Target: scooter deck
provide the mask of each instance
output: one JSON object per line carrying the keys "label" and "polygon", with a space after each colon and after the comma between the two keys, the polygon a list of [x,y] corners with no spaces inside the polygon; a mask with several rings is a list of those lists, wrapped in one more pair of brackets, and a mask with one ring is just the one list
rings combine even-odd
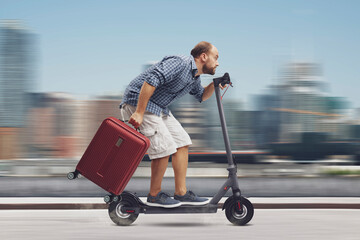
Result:
{"label": "scooter deck", "polygon": [[166,214],[164,213],[171,214],[181,214],[202,213],[216,213],[218,208],[218,206],[213,204],[208,204],[200,206],[186,205],[181,206],[173,208],[169,208],[157,207],[149,206],[145,204],[142,204],[140,208],[140,213],[151,214]]}

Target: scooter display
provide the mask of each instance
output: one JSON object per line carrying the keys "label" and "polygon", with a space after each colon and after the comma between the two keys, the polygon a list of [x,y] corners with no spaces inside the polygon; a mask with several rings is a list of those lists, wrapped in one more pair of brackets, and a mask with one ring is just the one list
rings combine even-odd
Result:
{"label": "scooter display", "polygon": [[108,205],[108,212],[111,219],[115,224],[122,226],[130,225],[138,218],[139,214],[186,214],[209,213],[216,213],[218,209],[218,203],[231,188],[232,194],[224,203],[222,207],[228,220],[235,225],[245,225],[253,218],[254,210],[252,203],[248,199],[241,195],[241,191],[239,187],[237,175],[237,165],[235,159],[232,154],[230,143],[220,91],[220,84],[223,86],[227,84],[232,85],[229,74],[226,73],[221,77],[213,79],[217,104],[226,151],[228,163],[228,177],[224,184],[220,188],[218,192],[214,195],[208,204],[200,206],[187,205],[183,205],[173,208],[167,208],[148,206],[134,193],[128,191],[124,191],[119,195],[105,195],[104,200]]}

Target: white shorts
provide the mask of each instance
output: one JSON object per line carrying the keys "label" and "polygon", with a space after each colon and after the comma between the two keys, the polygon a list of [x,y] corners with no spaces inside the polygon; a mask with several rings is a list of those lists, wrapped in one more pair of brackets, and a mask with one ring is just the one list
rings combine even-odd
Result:
{"label": "white shorts", "polygon": [[[150,112],[146,111],[143,118],[143,121],[140,127],[140,132],[146,136],[150,141],[150,146],[148,150],[148,155],[151,160],[168,156],[177,152],[177,148],[187,146],[192,144],[190,137],[178,121],[177,121],[170,111],[170,116],[162,114],[159,116]],[[127,122],[135,111],[136,107],[127,104],[123,104],[120,110],[120,119]]]}

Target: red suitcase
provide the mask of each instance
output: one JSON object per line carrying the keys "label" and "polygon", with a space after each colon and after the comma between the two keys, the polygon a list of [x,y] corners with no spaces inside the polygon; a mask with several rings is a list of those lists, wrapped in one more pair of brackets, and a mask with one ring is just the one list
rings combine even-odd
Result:
{"label": "red suitcase", "polygon": [[113,117],[111,117],[104,120],[89,145],[79,162],[76,168],[77,172],[107,191],[113,194],[117,195],[121,194],[141,161],[150,145],[150,140],[123,122]]}

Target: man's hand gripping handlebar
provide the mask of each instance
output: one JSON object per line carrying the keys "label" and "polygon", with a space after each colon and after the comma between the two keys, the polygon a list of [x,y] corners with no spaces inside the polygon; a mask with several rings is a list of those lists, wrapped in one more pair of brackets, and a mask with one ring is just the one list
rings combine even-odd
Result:
{"label": "man's hand gripping handlebar", "polygon": [[231,87],[233,87],[232,83],[230,79],[230,77],[228,73],[225,73],[222,77],[214,78],[213,80],[215,88],[216,87],[220,87],[222,89],[228,84],[230,84]]}

